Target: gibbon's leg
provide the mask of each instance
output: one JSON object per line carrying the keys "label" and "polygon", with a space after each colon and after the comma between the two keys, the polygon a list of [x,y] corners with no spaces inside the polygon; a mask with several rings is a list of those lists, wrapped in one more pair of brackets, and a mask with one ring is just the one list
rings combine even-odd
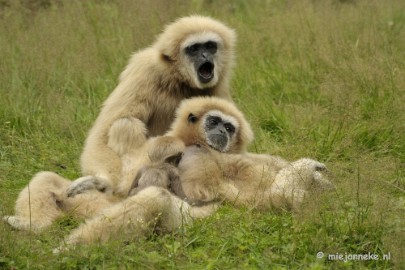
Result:
{"label": "gibbon's leg", "polygon": [[51,225],[54,220],[61,216],[63,212],[57,204],[56,198],[59,193],[63,192],[72,182],[52,172],[41,172],[36,174],[26,187],[21,191],[17,199],[15,209],[15,216],[5,216],[3,219],[16,229],[25,230],[31,230],[38,232]]}
{"label": "gibbon's leg", "polygon": [[314,160],[306,158],[303,158],[291,163],[291,165],[286,167],[279,172],[271,188],[272,198],[272,202],[275,207],[281,207],[285,206],[290,207],[294,210],[298,210],[307,193],[313,189],[333,189],[333,185],[327,178],[327,169],[324,164]]}
{"label": "gibbon's leg", "polygon": [[191,221],[190,212],[190,205],[180,199],[172,194],[164,188],[151,186],[140,191],[136,196],[132,196],[106,209],[94,218],[87,220],[70,234],[59,248],[55,249],[54,253],[67,249],[71,246],[78,244],[87,244],[99,241],[104,242],[112,238],[121,239],[127,241],[141,236],[153,231],[154,228],[164,232],[171,231]]}
{"label": "gibbon's leg", "polygon": [[[102,167],[98,164],[99,169],[95,173],[95,175],[84,176],[75,181],[74,185],[70,186],[67,192],[68,196],[72,197],[85,191],[91,189],[96,189],[102,192],[106,192],[111,193],[119,179],[121,175],[122,159],[124,155],[128,154],[132,151],[141,147],[147,140],[146,136],[147,132],[145,125],[141,120],[133,117],[127,117],[116,120],[109,129],[107,147],[100,145],[99,148],[95,149],[94,158],[97,159],[104,157],[104,159],[101,163],[106,165]],[[86,164],[91,164],[91,159],[87,158]],[[102,150],[106,147],[105,151]]]}

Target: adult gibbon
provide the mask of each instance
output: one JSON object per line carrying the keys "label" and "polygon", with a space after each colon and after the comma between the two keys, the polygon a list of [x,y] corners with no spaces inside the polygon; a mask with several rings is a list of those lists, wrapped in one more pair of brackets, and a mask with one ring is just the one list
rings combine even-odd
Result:
{"label": "adult gibbon", "polygon": [[[253,136],[248,123],[234,105],[224,100],[213,98],[195,98],[182,102],[170,131],[164,136],[166,153],[170,153],[170,142],[180,139],[185,146],[177,171],[181,185],[181,196],[174,190],[169,190],[153,177],[146,177],[140,189],[136,181],[130,188],[136,188],[136,196],[130,196],[109,208],[103,209],[99,215],[87,220],[70,234],[56,252],[66,249],[75,244],[116,239],[130,240],[157,229],[160,233],[170,231],[190,222],[194,219],[209,216],[224,200],[239,205],[253,206],[259,209],[280,208],[292,208],[298,210],[303,199],[314,189],[333,187],[327,179],[326,166],[316,161],[305,158],[291,163],[279,157],[249,153],[245,152],[247,144],[251,141]],[[149,166],[138,171],[147,175],[149,170],[161,169],[159,174],[151,173],[151,175],[164,175],[165,168]],[[175,147],[173,153],[177,152],[179,148]],[[156,149],[160,149],[158,142]]]}
{"label": "adult gibbon", "polygon": [[[220,22],[208,17],[198,16],[183,17],[168,26],[157,38],[156,42],[149,47],[134,54],[126,68],[120,76],[119,84],[106,100],[99,115],[89,133],[81,157],[81,166],[83,175],[90,175],[94,178],[87,178],[83,183],[72,186],[69,192],[69,197],[88,189],[115,189],[117,185],[122,179],[121,175],[123,163],[122,156],[137,155],[139,147],[146,141],[147,137],[161,135],[166,132],[174,118],[175,110],[182,100],[197,96],[215,96],[231,100],[228,88],[230,75],[234,60],[234,49],[236,37],[234,31]],[[125,197],[127,193],[121,193],[117,194]]]}

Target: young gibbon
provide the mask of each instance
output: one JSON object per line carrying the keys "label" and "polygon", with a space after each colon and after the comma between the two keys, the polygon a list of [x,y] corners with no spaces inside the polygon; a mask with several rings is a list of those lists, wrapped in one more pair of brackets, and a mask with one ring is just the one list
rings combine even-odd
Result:
{"label": "young gibbon", "polygon": [[[160,160],[175,156],[184,150],[186,146],[197,144],[205,145],[219,152],[238,153],[245,152],[247,147],[253,139],[253,133],[251,128],[244,116],[234,104],[223,99],[214,97],[197,97],[190,99],[184,100],[176,111],[176,117],[170,129],[164,136],[160,136],[148,139],[146,143],[138,149],[137,155],[127,155],[123,157],[122,178],[116,188],[118,194],[126,194],[130,191],[131,187],[136,187],[137,183],[134,179],[141,168],[144,172],[146,167],[150,167],[150,163],[156,163]],[[168,166],[167,163],[163,166]]]}
{"label": "young gibbon", "polygon": [[[137,155],[142,144],[150,137],[165,134],[174,118],[175,110],[182,100],[197,96],[215,96],[230,100],[231,98],[228,85],[234,60],[234,49],[236,37],[234,31],[220,22],[208,17],[198,16],[183,17],[168,25],[157,38],[156,42],[149,47],[134,54],[126,68],[120,76],[119,84],[106,100],[99,115],[89,133],[81,157],[81,166],[83,175],[94,176],[90,178],[83,178],[84,182],[70,187],[69,196],[73,196],[87,189],[111,189],[117,194],[124,197],[128,194],[115,189],[123,178],[120,174],[123,166],[131,166],[121,158],[130,155]],[[131,179],[136,175],[131,175]]]}
{"label": "young gibbon", "polygon": [[[176,118],[169,132],[161,138],[171,138],[168,142],[173,142],[174,138],[180,139],[187,148],[183,150],[183,155],[179,163],[177,172],[180,176],[182,198],[195,205],[224,200],[240,205],[249,205],[259,209],[271,208],[285,208],[298,210],[305,196],[314,189],[328,189],[334,187],[327,178],[329,174],[324,164],[308,158],[301,159],[291,162],[277,156],[262,154],[247,153],[246,148],[253,138],[252,130],[242,114],[233,104],[221,99],[210,97],[201,97],[183,101],[177,111]],[[169,152],[170,146],[166,143],[164,149]],[[141,173],[147,173],[149,168],[143,168]],[[179,147],[174,147],[175,151],[179,151]],[[155,144],[158,150],[160,144]],[[147,186],[147,180],[142,185]],[[176,153],[172,151],[172,155]]]}
{"label": "young gibbon", "polygon": [[[109,208],[103,209],[99,215],[87,220],[71,233],[55,253],[80,243],[91,243],[97,241],[106,241],[111,238],[129,240],[156,230],[163,232],[170,231],[190,222],[194,219],[209,216],[224,200],[238,205],[251,206],[259,209],[280,208],[291,208],[298,210],[302,200],[313,190],[333,187],[327,178],[327,171],[324,164],[305,158],[291,163],[279,157],[268,155],[247,153],[245,150],[253,135],[249,125],[234,105],[224,100],[204,97],[183,101],[177,112],[175,120],[169,132],[158,140],[164,140],[163,145],[156,144],[154,150],[163,148],[166,154],[178,153],[179,147],[170,148],[170,143],[178,144],[175,140],[180,139],[184,144],[183,154],[176,171],[179,177],[173,177],[181,182],[181,194],[176,193],[176,189],[168,190],[168,185],[160,185],[167,180],[158,181],[149,175],[164,175],[165,168],[149,166],[139,170],[140,174],[147,175],[141,187],[136,181],[128,188],[136,188],[136,196],[131,196]],[[160,168],[159,174],[149,172]]]}

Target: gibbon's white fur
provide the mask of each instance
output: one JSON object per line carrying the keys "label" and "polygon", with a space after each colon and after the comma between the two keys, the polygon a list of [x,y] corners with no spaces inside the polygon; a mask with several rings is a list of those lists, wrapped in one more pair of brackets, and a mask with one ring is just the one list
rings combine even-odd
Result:
{"label": "gibbon's white fur", "polygon": [[[75,217],[88,218],[100,213],[102,209],[106,209],[122,199],[108,192],[102,192],[105,188],[103,182],[91,181],[92,176],[87,176],[79,178],[73,182],[62,177],[52,172],[40,172],[33,177],[25,188],[20,193],[17,199],[15,207],[15,214],[12,216],[5,216],[3,219],[13,227],[20,230],[30,230],[36,232],[40,232],[48,227],[58,218],[66,214],[70,214]],[[171,156],[182,152],[185,146],[183,142],[170,137],[161,137],[150,138],[140,149],[143,153],[133,160],[136,164],[130,168],[140,168],[148,165],[153,166],[160,164],[167,158]],[[74,196],[69,196],[69,190],[79,184],[84,190],[84,192],[80,192]],[[131,188],[126,186],[127,194]],[[86,187],[85,185],[100,185],[96,186]],[[129,173],[136,173],[136,171],[130,171]],[[126,184],[131,185],[131,181]],[[163,174],[168,172],[162,171]]]}
{"label": "gibbon's white fur", "polygon": [[13,227],[20,230],[30,230],[36,232],[40,232],[51,225],[53,221],[65,214],[70,214],[76,217],[87,218],[93,216],[100,211],[100,209],[105,208],[117,201],[114,197],[96,190],[92,190],[85,193],[79,194],[73,198],[66,197],[66,191],[72,182],[52,172],[41,172],[34,176],[27,186],[21,191],[17,199],[15,207],[15,212],[14,216],[6,216],[2,218]]}
{"label": "gibbon's white fur", "polygon": [[[254,135],[250,125],[241,111],[232,103],[226,100],[214,97],[196,97],[182,102],[176,112],[176,117],[166,135],[180,139],[187,146],[198,144],[209,146],[204,128],[208,116],[220,116],[225,121],[227,121],[233,124],[235,128],[235,132],[229,142],[227,153],[245,153],[249,144],[253,141]],[[196,119],[194,123],[190,122],[189,119],[191,113]]]}
{"label": "gibbon's white fur", "polygon": [[[30,182],[31,198],[24,189],[16,205],[16,216],[4,217],[11,225],[19,229],[26,229],[31,222],[31,228],[42,228],[48,225],[64,211],[73,211],[80,216],[90,216],[87,220],[71,233],[55,252],[61,251],[80,243],[90,243],[112,239],[129,240],[153,231],[167,232],[189,223],[195,218],[202,218],[211,214],[224,201],[230,202],[237,206],[248,206],[263,210],[273,208],[277,209],[284,208],[299,211],[302,201],[314,191],[332,188],[331,182],[327,179],[328,173],[324,164],[308,158],[300,159],[291,163],[279,157],[263,154],[246,153],[246,148],[253,135],[249,125],[242,115],[232,103],[216,98],[197,98],[184,101],[178,109],[176,119],[166,136],[149,139],[145,145],[150,145],[150,149],[145,149],[149,160],[145,162],[149,167],[139,169],[140,174],[147,174],[149,170],[155,170],[153,162],[183,151],[183,155],[176,171],[179,175],[182,192],[182,196],[161,186],[159,179],[151,179],[151,186],[144,182],[142,189],[135,183],[128,189],[137,188],[136,194],[116,203],[108,194],[93,190],[71,197],[66,197],[66,187],[70,183],[54,173],[40,173]],[[230,136],[225,136],[230,150],[226,153],[222,152],[209,144],[210,136],[206,129],[210,116],[220,117],[223,124],[233,123],[236,131]],[[172,168],[161,167],[158,177],[168,169],[171,174]],[[224,143],[218,147],[227,148]],[[153,186],[157,182],[159,186]]]}
{"label": "gibbon's white fur", "polygon": [[115,189],[123,178],[121,175],[123,163],[128,167],[128,162],[122,160],[122,156],[137,155],[140,147],[149,137],[160,135],[166,132],[174,118],[175,110],[182,100],[197,96],[215,96],[231,100],[228,88],[231,71],[234,61],[234,49],[236,37],[234,31],[220,22],[208,17],[198,16],[190,16],[179,19],[173,23],[168,25],[151,46],[136,53],[132,56],[127,66],[120,76],[119,84],[105,101],[99,115],[89,133],[81,157],[82,174],[94,176],[94,180],[104,184],[95,184],[83,183],[72,187],[69,193],[71,197],[87,188],[98,186],[111,189],[124,198],[127,194]]}
{"label": "gibbon's white fur", "polygon": [[[123,236],[126,241],[157,229],[164,232],[170,231],[190,222],[195,218],[201,218],[210,215],[224,201],[233,203],[237,206],[249,206],[263,210],[273,208],[286,208],[298,211],[304,198],[310,195],[312,191],[327,189],[334,187],[327,178],[327,170],[324,164],[307,158],[301,159],[291,163],[279,157],[263,154],[254,154],[245,152],[247,144],[251,141],[252,135],[249,125],[234,105],[224,100],[213,98],[197,98],[183,101],[177,112],[175,121],[167,135],[159,138],[168,138],[167,143],[178,138],[186,145],[178,169],[184,198],[180,198],[166,189],[159,186],[149,186],[139,191],[135,196],[129,197],[118,204],[104,210],[98,215],[82,224],[69,235],[63,243],[55,252],[67,249],[79,243],[93,243]],[[209,140],[205,131],[206,121],[211,114],[238,122],[235,126],[239,127],[231,140],[236,138],[236,142],[231,142],[230,153],[223,153],[213,147],[205,140]],[[170,150],[169,144],[164,148]]]}
{"label": "gibbon's white fur", "polygon": [[[182,102],[176,112],[176,118],[166,136],[156,137],[137,141],[142,143],[134,150],[121,156],[121,180],[116,184],[115,193],[122,197],[126,197],[139,170],[152,162],[156,162],[158,159],[152,160],[150,156],[156,156],[163,159],[176,154],[184,150],[185,145],[192,145],[198,143],[208,146],[203,124],[197,124],[205,121],[205,116],[220,116],[225,120],[234,125],[235,129],[235,133],[229,141],[226,148],[221,150],[222,152],[239,153],[246,151],[246,147],[253,139],[253,133],[249,124],[243,115],[233,103],[217,97],[194,97],[196,98],[187,99]],[[67,192],[69,197],[73,197],[78,194],[92,188],[108,190],[106,183],[98,178],[87,177],[76,181],[69,187]],[[130,120],[120,120],[110,128],[110,141],[120,141],[114,135],[122,136],[118,130]],[[191,113],[198,119],[196,123],[192,124],[187,120]]]}
{"label": "gibbon's white fur", "polygon": [[[164,160],[184,151],[186,145],[200,144],[209,147],[203,126],[204,126],[208,115],[220,117],[234,125],[235,131],[225,148],[227,152],[238,153],[245,152],[247,145],[253,140],[253,133],[248,122],[234,104],[223,99],[211,97],[199,97],[183,101],[176,113],[176,119],[166,136],[154,137],[144,141],[138,147],[136,155],[128,154],[122,156],[123,163],[122,170],[123,181],[118,184],[117,189],[119,193],[128,195],[133,188],[137,188],[137,183],[133,184],[138,171],[148,166],[153,168],[154,164],[160,164]],[[108,192],[99,192],[99,190],[108,190],[103,181],[94,181],[91,176],[82,177],[72,182],[54,173],[48,172],[43,172],[37,174],[20,193],[16,203],[14,216],[8,216],[4,218],[10,225],[18,229],[40,231],[51,225],[53,221],[68,211],[79,217],[90,217],[111,205],[119,199]],[[133,120],[127,119],[115,122],[110,131],[112,141],[118,141],[117,137],[121,136],[118,130],[128,125]],[[197,120],[193,123],[189,122],[188,118],[191,113]],[[78,194],[69,197],[70,190],[77,190]],[[164,177],[166,171],[159,169]],[[184,198],[182,194],[176,194]],[[81,187],[83,191],[79,189],[76,187]]]}
{"label": "gibbon's white fur", "polygon": [[[209,140],[203,128],[206,122],[207,115],[221,117],[226,121],[233,124],[235,128],[234,133],[228,142],[225,148],[221,150],[222,152],[239,153],[245,152],[248,145],[253,139],[253,131],[244,116],[234,104],[221,98],[211,97],[195,97],[195,98],[184,100],[176,111],[176,118],[169,130],[164,136],[156,137],[149,139],[138,151],[137,155],[128,155],[123,157],[122,178],[117,187],[118,194],[128,194],[133,184],[134,179],[140,169],[154,162],[177,154],[185,149],[185,146],[199,144],[209,146]],[[197,118],[196,123],[191,123],[188,119],[190,114]]]}
{"label": "gibbon's white fur", "polygon": [[327,178],[328,172],[325,165],[317,161],[307,158],[300,159],[293,162],[289,162],[279,157],[270,155],[249,153],[241,154],[231,154],[218,152],[206,147],[189,146],[185,151],[179,165],[179,173],[181,177],[182,189],[189,202],[204,203],[219,201],[231,202],[238,206],[248,206],[258,209],[291,209],[298,212],[305,197],[310,195],[314,191],[334,188],[332,184]]}
{"label": "gibbon's white fur", "polygon": [[128,241],[157,230],[161,232],[169,232],[189,223],[196,218],[203,218],[212,214],[220,205],[224,201],[230,202],[237,206],[245,206],[254,207],[261,210],[286,208],[298,211],[305,197],[311,196],[311,192],[334,188],[326,176],[326,169],[325,165],[314,160],[304,158],[290,163],[278,157],[268,155],[248,154],[228,154],[218,152],[204,146],[188,146],[185,151],[179,166],[179,172],[183,190],[187,198],[186,202],[164,188],[155,186],[146,187],[134,196],[129,197],[121,202],[103,210],[99,215],[87,220],[71,233],[54,252],[64,251],[77,244],[86,244],[113,239]]}
{"label": "gibbon's white fur", "polygon": [[104,209],[100,214],[88,220],[73,231],[63,242],[60,247],[54,250],[55,254],[77,244],[86,244],[93,243],[97,241],[105,242],[111,239],[119,239],[125,241],[129,241],[140,237],[155,230],[163,233],[172,231],[186,224],[190,223],[192,215],[200,217],[207,215],[211,212],[203,207],[199,209],[198,214],[195,214],[190,205],[172,194],[166,188],[151,186],[142,190],[134,196],[131,196],[109,208]]}

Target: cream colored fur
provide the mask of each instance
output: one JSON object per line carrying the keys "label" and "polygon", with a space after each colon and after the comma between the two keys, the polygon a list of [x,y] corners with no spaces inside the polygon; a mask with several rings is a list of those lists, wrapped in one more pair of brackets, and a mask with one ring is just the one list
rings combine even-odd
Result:
{"label": "cream colored fur", "polygon": [[220,153],[201,146],[190,146],[185,149],[183,158],[179,165],[180,178],[187,201],[182,200],[162,187],[148,187],[142,190],[136,196],[129,197],[122,202],[104,210],[100,214],[89,220],[71,233],[55,252],[68,249],[77,244],[85,244],[114,239],[130,240],[156,230],[163,232],[171,231],[191,222],[196,218],[201,218],[211,215],[224,201],[239,206],[246,206],[262,210],[271,209],[291,209],[298,212],[304,199],[319,191],[334,188],[327,178],[328,174],[325,165],[314,160],[304,158],[291,163],[281,158],[268,155],[261,155],[248,153],[242,154],[232,154]]}
{"label": "cream colored fur", "polygon": [[[237,130],[229,146],[227,152],[232,153],[240,153],[245,152],[248,145],[253,139],[253,133],[249,124],[244,116],[232,102],[216,97],[196,97],[189,99],[183,100],[180,105],[175,114],[176,118],[166,135],[146,139],[146,137],[138,136],[132,144],[137,146],[131,149],[124,147],[121,138],[124,137],[122,129],[131,129],[131,122],[135,119],[122,119],[114,123],[110,130],[109,142],[110,148],[119,150],[120,154],[121,166],[120,180],[116,185],[114,190],[116,194],[122,197],[126,197],[133,182],[135,177],[140,169],[156,161],[183,151],[186,146],[198,143],[202,145],[206,145],[206,139],[203,134],[201,121],[208,112],[221,112],[238,122]],[[76,182],[68,188],[68,194],[73,196],[81,192],[87,188],[97,188],[96,186],[106,189],[108,186],[105,181],[98,181],[101,179],[88,177]],[[187,120],[190,112],[200,119],[192,126]]]}
{"label": "cream colored fur", "polygon": [[248,153],[244,154],[232,154],[220,153],[207,148],[194,146],[187,148],[179,165],[179,172],[181,176],[182,188],[189,201],[199,202],[226,201],[239,206],[249,206],[257,209],[284,208],[298,211],[305,197],[310,195],[313,191],[333,188],[332,184],[328,179],[328,172],[324,164],[311,159],[305,158],[290,162],[278,157],[270,155]]}
{"label": "cream colored fur", "polygon": [[[269,155],[246,153],[246,148],[253,136],[250,127],[238,109],[232,104],[216,98],[196,98],[183,101],[176,113],[176,119],[166,136],[155,138],[157,143],[151,149],[157,151],[162,148],[168,154],[177,152],[181,147],[181,143],[176,142],[176,138],[187,146],[183,150],[183,156],[178,167],[182,188],[186,196],[186,201],[180,199],[175,195],[160,187],[148,187],[142,190],[137,195],[128,198],[121,203],[105,210],[99,215],[83,224],[70,235],[57,251],[63,250],[78,243],[92,243],[96,241],[105,241],[118,234],[129,237],[137,237],[151,231],[154,227],[164,231],[170,231],[197,218],[205,217],[214,212],[221,202],[225,201],[233,203],[237,206],[247,206],[259,209],[292,209],[298,211],[304,198],[308,196],[317,189],[327,189],[333,187],[327,178],[327,169],[322,163],[309,159],[301,159],[291,163],[279,157]],[[204,119],[205,114],[214,110],[237,119],[239,128],[235,136],[236,140],[228,153],[220,153],[211,149],[204,142],[205,138],[200,128],[205,123],[196,121],[193,125],[188,122],[187,116],[191,113],[199,119]],[[177,145],[172,148],[170,144]],[[166,143],[161,144],[158,140]]]}
{"label": "cream colored fur", "polygon": [[[135,53],[122,73],[118,85],[104,103],[101,111],[89,133],[81,157],[82,174],[95,176],[95,181],[102,182],[122,196],[126,196],[125,190],[116,189],[122,179],[121,175],[123,163],[128,166],[128,162],[122,159],[122,156],[131,153],[136,155],[139,148],[148,137],[160,135],[167,131],[174,118],[175,110],[183,99],[199,96],[217,96],[231,101],[231,97],[228,89],[229,79],[234,60],[234,54],[235,32],[222,23],[208,17],[198,16],[191,16],[182,18],[167,26],[163,32],[150,47]],[[213,80],[205,84],[199,82],[193,64],[185,60],[184,52],[184,44],[190,44],[213,37],[218,43],[218,49],[214,59],[215,67]],[[71,190],[72,195],[78,192]],[[132,169],[125,168],[124,172]]]}
{"label": "cream colored fur", "polygon": [[34,176],[27,186],[21,191],[17,199],[15,207],[15,212],[14,216],[5,216],[3,219],[9,223],[13,227],[20,230],[31,230],[35,232],[39,232],[51,225],[54,220],[60,217],[64,214],[68,213],[76,217],[88,218],[94,215],[104,208],[108,207],[117,200],[114,197],[96,190],[92,190],[82,194],[79,194],[73,198],[66,197],[66,191],[72,182],[52,172],[41,172]]}
{"label": "cream colored fur", "polygon": [[158,231],[163,233],[172,231],[191,222],[192,218],[198,217],[200,218],[208,216],[213,210],[212,205],[210,208],[204,207],[192,207],[187,203],[172,194],[167,189],[152,186],[144,189],[135,196],[131,196],[109,208],[104,209],[101,213],[93,218],[87,220],[70,234],[65,240],[60,247],[54,250],[54,253],[65,250],[76,244],[84,244],[93,243],[99,241],[104,242],[110,239],[119,239],[127,241],[138,238],[153,231]]}
{"label": "cream colored fur", "polygon": [[[50,222],[61,214],[61,205],[67,209],[80,209],[74,200],[78,198],[84,198],[90,209],[94,209],[89,219],[72,232],[55,252],[63,250],[80,243],[91,243],[116,238],[126,240],[143,235],[156,229],[163,232],[170,231],[190,222],[194,219],[209,216],[224,200],[239,206],[250,206],[258,209],[283,208],[299,210],[302,201],[318,188],[323,189],[331,188],[332,184],[328,181],[326,167],[322,163],[309,159],[301,159],[291,163],[279,157],[269,155],[246,153],[246,148],[253,138],[253,133],[243,115],[233,104],[219,98],[207,97],[187,100],[182,103],[177,112],[176,119],[167,135],[148,139],[137,151],[137,155],[126,152],[124,147],[121,154],[122,158],[138,170],[152,162],[182,151],[184,154],[178,167],[181,184],[187,200],[183,200],[161,187],[150,186],[139,191],[135,196],[131,196],[117,203],[111,202],[109,193],[103,193],[96,198],[107,203],[101,207],[84,196],[98,191],[89,191],[59,200],[55,203],[53,194],[66,194],[70,182],[54,174],[46,173],[39,174],[31,182],[31,190],[37,194],[39,199],[34,201],[40,203],[44,201],[53,207],[49,213],[42,213],[43,209],[31,199],[31,211],[27,210],[27,192],[23,191],[16,206],[16,218],[22,213],[25,218],[31,213],[31,224],[34,216],[51,215]],[[228,153],[220,153],[213,150],[204,142],[205,138],[200,127],[206,123],[197,121],[192,124],[188,122],[187,116],[191,113],[199,119],[204,119],[204,115],[214,110],[237,120],[238,127]],[[128,193],[130,181],[123,184],[122,191]],[[9,217],[5,219],[15,228],[14,220]],[[98,182],[87,182],[85,177],[81,183],[96,184]],[[127,125],[126,120],[116,125]],[[105,187],[94,187],[101,190]],[[113,129],[110,134],[116,134]]]}
{"label": "cream colored fur", "polygon": [[[15,214],[12,216],[5,216],[3,219],[16,229],[39,232],[51,225],[53,221],[65,214],[69,213],[77,217],[89,218],[97,214],[102,210],[109,207],[121,199],[108,192],[101,192],[98,190],[103,190],[107,188],[103,182],[92,181],[94,177],[90,176],[81,177],[74,181],[68,180],[52,172],[41,172],[34,176],[27,186],[21,191],[17,199],[15,207]],[[123,175],[136,175],[139,169],[150,164],[164,159],[174,153],[178,153],[184,150],[184,142],[170,137],[157,137],[148,140],[139,150],[139,155],[123,155],[124,164],[129,164],[123,167]],[[118,187],[122,192],[128,194],[134,179],[128,177],[127,181],[121,181]],[[77,186],[83,188],[85,192],[80,192],[74,196],[69,196],[68,191]]]}

